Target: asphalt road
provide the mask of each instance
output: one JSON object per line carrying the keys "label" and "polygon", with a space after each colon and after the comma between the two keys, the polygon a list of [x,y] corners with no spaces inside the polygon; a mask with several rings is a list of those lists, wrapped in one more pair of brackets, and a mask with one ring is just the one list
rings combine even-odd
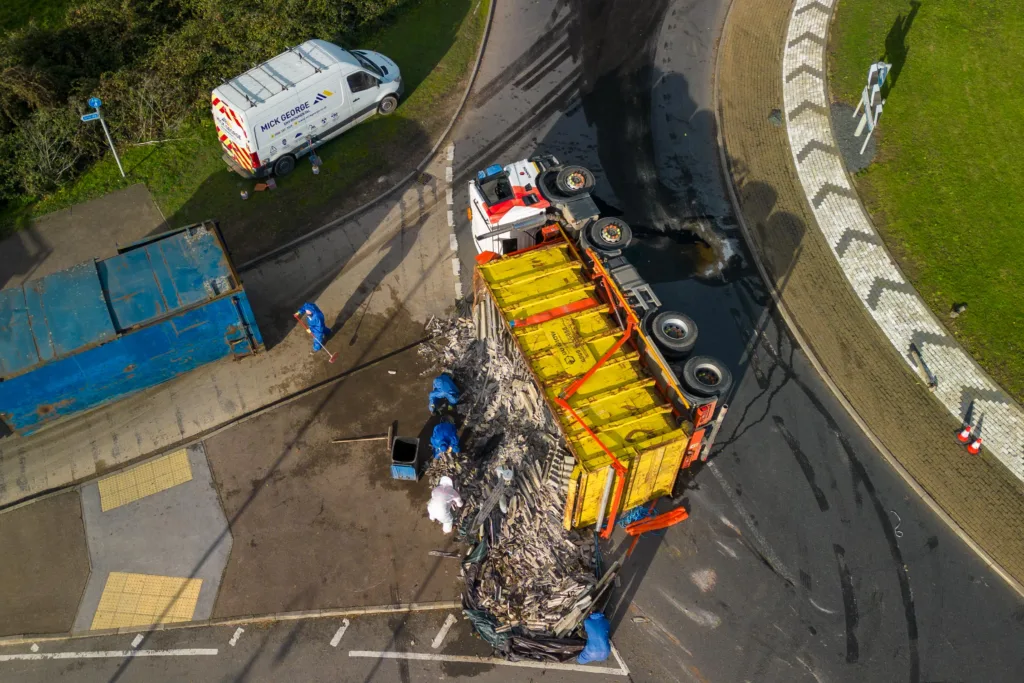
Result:
{"label": "asphalt road", "polygon": [[[485,60],[470,108],[456,132],[456,177],[461,185],[476,169],[541,151],[591,167],[598,177],[597,197],[608,212],[624,214],[641,236],[631,256],[665,304],[690,314],[701,328],[697,352],[717,355],[731,367],[736,380],[728,417],[710,462],[679,492],[691,518],[663,535],[643,539],[628,563],[609,614],[616,627],[614,638],[632,681],[702,682],[1020,681],[1024,676],[1024,605],[904,484],[845,414],[768,308],[768,298],[739,240],[721,182],[711,94],[714,52],[727,6],[726,0],[499,1]],[[429,646],[443,620],[434,614],[354,619],[337,647],[329,646],[340,622],[328,620],[247,628],[232,647],[233,627],[156,633],[138,646],[143,649],[217,650],[216,654],[101,659],[0,660],[0,679],[26,681],[301,681],[528,680],[624,679],[622,674],[510,668],[479,662],[352,657],[351,650],[483,657],[487,650],[459,623],[438,650]],[[39,652],[128,650],[131,637],[44,645]],[[465,225],[460,225],[460,252],[468,269],[473,254]],[[465,190],[456,193],[456,209],[465,205]]]}
{"label": "asphalt road", "polygon": [[[692,315],[701,329],[696,352],[718,356],[732,368],[737,386],[711,463],[695,476],[684,496],[691,518],[662,537],[643,541],[628,567],[620,597],[634,606],[617,610],[618,642],[636,681],[1020,681],[1024,675],[1024,604],[912,493],[842,410],[767,305],[770,301],[739,238],[722,183],[712,103],[714,54],[728,5],[728,0],[570,1],[547,3],[500,1],[477,93],[456,141],[456,177],[463,183],[482,166],[546,152],[593,169],[598,179],[597,195],[608,212],[622,214],[641,236],[631,256],[665,305]],[[464,224],[460,234],[462,255],[468,261],[473,249]],[[647,617],[641,625],[622,615]]]}
{"label": "asphalt road", "polygon": [[452,679],[480,683],[501,683],[509,680],[554,683],[610,682],[627,680],[628,669],[613,660],[583,669],[572,664],[539,666],[533,662],[518,665],[491,658],[489,646],[471,634],[470,624],[462,618],[446,628],[444,624],[453,611],[432,612],[308,620],[267,625],[225,626],[156,632],[141,639],[133,634],[38,644],[34,653],[29,645],[0,650],[0,680],[27,683],[49,683],[56,680],[86,683],[144,683],[193,681],[197,683],[260,683],[301,682],[368,683],[372,681],[403,683]]}

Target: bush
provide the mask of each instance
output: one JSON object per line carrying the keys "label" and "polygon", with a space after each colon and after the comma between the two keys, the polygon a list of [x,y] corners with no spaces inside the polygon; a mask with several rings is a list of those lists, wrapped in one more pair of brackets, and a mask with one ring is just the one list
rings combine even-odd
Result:
{"label": "bush", "polygon": [[87,98],[95,94],[104,101],[104,116],[119,142],[141,142],[170,137],[185,119],[208,109],[210,92],[217,84],[313,36],[345,44],[355,38],[359,31],[401,5],[406,0],[252,0],[243,4],[234,0],[83,0],[68,10],[65,22],[58,29],[31,25],[0,37],[0,150],[17,150],[17,154],[0,157],[0,203],[24,195],[40,196],[52,192],[105,152],[99,126],[81,124],[77,117],[86,111]]}

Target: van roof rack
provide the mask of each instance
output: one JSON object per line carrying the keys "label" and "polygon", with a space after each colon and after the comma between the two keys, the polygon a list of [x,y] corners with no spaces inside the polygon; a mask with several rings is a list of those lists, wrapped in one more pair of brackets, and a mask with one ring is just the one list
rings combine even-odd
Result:
{"label": "van roof rack", "polygon": [[288,47],[287,50],[294,53],[299,57],[300,61],[304,61],[310,64],[314,69],[315,73],[320,74],[323,70],[321,65],[306,57],[301,50],[295,48],[302,46],[296,46],[294,47]]}
{"label": "van roof rack", "polygon": [[225,79],[222,83],[222,85],[229,86],[239,94],[246,99],[250,106],[255,107],[257,106],[257,102],[250,98],[248,94],[241,90],[230,81]]}

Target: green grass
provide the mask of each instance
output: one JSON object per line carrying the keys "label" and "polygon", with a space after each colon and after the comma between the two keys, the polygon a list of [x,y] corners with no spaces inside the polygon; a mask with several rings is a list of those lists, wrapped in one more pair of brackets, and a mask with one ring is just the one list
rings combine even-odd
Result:
{"label": "green grass", "polygon": [[74,0],[1,0],[0,5],[0,30],[6,31],[21,28],[32,20],[43,26],[54,26],[62,22],[67,8]]}
{"label": "green grass", "polygon": [[[474,62],[490,0],[473,4],[472,0],[423,0],[403,9],[392,22],[351,47],[367,47],[391,57],[400,67],[406,90],[397,112],[388,117],[374,117],[317,150],[324,163],[320,175],[312,176],[308,162],[302,159],[293,174],[278,181],[277,191],[253,193],[254,181],[243,179],[225,169],[211,116],[205,112],[186,124],[173,141],[156,145],[119,147],[128,179],[122,179],[113,160],[109,155],[64,189],[30,206],[6,212],[8,228],[22,226],[30,219],[141,181],[147,185],[172,226],[210,218],[218,219],[239,263],[312,229],[339,209],[348,208],[356,196],[384,188],[375,179],[400,166],[419,162],[445,124],[462,92],[459,87]],[[238,194],[242,188],[250,190],[250,200],[242,202]]]}
{"label": "green grass", "polygon": [[[858,185],[887,244],[926,301],[966,348],[1017,400],[1024,400],[1024,166],[1020,158],[1024,143],[1024,16],[1019,3],[984,0],[928,1],[921,4],[908,29],[902,27],[912,11],[909,3],[897,0],[841,0],[831,41],[830,70],[833,94],[851,104],[858,102],[869,64],[888,53],[896,79],[891,83],[879,128],[879,153],[876,162],[858,176]],[[954,321],[947,316],[954,302],[967,302],[968,310]]]}

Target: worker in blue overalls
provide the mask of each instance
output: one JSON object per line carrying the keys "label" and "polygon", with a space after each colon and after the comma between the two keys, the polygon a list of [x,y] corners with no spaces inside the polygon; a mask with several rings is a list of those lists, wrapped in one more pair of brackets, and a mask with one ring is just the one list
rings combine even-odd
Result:
{"label": "worker in blue overalls", "polygon": [[324,344],[331,331],[326,325],[324,314],[319,307],[312,303],[307,302],[296,312],[295,317],[300,318],[305,322],[308,331],[313,338],[311,355],[322,349],[326,350]]}

